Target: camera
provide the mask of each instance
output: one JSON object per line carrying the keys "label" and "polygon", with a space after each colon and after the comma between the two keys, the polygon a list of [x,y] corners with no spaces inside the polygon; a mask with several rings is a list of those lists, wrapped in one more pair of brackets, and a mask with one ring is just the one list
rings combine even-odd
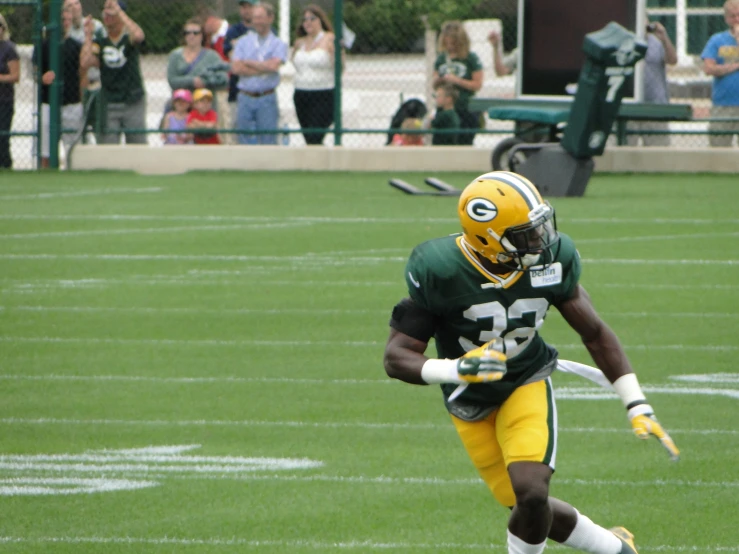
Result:
{"label": "camera", "polygon": [[647,33],[648,32],[655,32],[657,28],[656,24],[655,23],[651,23],[646,26]]}

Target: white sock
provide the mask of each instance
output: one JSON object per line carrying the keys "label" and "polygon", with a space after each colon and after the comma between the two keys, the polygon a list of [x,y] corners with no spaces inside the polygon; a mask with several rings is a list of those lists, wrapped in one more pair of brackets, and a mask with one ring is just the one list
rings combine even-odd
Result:
{"label": "white sock", "polygon": [[562,543],[566,546],[592,554],[620,554],[622,546],[621,541],[614,534],[602,527],[592,522],[588,517],[583,515],[578,512],[576,525],[568,539]]}
{"label": "white sock", "polygon": [[541,554],[544,550],[546,545],[546,541],[537,545],[533,545],[525,542],[521,539],[513,534],[508,529],[507,534],[508,554]]}

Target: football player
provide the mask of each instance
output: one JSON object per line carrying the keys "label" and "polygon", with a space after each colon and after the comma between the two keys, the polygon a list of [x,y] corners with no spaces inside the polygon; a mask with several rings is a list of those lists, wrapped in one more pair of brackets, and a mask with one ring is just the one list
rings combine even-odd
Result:
{"label": "football player", "polygon": [[[414,248],[404,272],[409,294],[394,307],[383,362],[388,376],[416,385],[440,384],[450,417],[474,465],[498,502],[511,510],[507,532],[508,554],[538,554],[544,551],[547,537],[572,548],[594,554],[637,554],[632,533],[621,527],[606,530],[564,502],[548,495],[557,452],[557,415],[550,376],[558,364],[558,351],[543,340],[538,331],[550,306],[556,307],[570,326],[579,334],[590,355],[621,398],[637,437],[656,436],[674,459],[678,459],[678,449],[654,416],[617,336],[597,314],[586,291],[579,283],[581,261],[571,238],[557,231],[554,210],[528,179],[514,173],[498,171],[476,177],[462,192],[457,206],[463,233],[427,241]],[[430,339],[434,337],[438,356],[430,359],[425,354]],[[582,373],[562,359],[560,369]]]}

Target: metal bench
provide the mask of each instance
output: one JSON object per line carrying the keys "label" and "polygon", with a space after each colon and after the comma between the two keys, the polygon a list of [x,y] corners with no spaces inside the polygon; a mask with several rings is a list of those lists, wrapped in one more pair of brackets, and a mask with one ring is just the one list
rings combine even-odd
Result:
{"label": "metal bench", "polygon": [[[471,98],[469,106],[470,111],[486,111],[491,119],[502,120],[511,120],[516,122],[516,130],[514,136],[500,142],[492,152],[492,161],[493,169],[503,169],[514,170],[518,159],[505,156],[515,147],[524,143],[559,142],[562,131],[570,116],[572,99],[515,99]],[[692,106],[688,104],[660,104],[627,102],[621,104],[615,119],[615,135],[620,146],[626,144],[626,129],[628,121],[688,121],[692,119]],[[516,150],[524,157],[528,149],[524,147]]]}

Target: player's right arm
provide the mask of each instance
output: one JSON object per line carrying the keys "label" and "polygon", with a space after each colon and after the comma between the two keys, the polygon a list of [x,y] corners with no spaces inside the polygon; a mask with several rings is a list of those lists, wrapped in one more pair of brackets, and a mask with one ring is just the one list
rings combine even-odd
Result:
{"label": "player's right arm", "polygon": [[424,354],[429,343],[414,338],[391,328],[390,335],[386,344],[384,356],[384,366],[388,376],[411,384],[424,385],[428,384],[421,376],[423,366],[428,359]]}
{"label": "player's right arm", "polygon": [[494,348],[492,342],[472,350],[458,359],[439,359],[426,357],[425,352],[436,327],[436,316],[416,304],[409,297],[396,304],[392,314],[390,335],[387,342],[384,355],[384,366],[388,376],[412,384],[421,385],[446,383],[457,384],[487,383],[500,380],[506,374],[506,356]]}

